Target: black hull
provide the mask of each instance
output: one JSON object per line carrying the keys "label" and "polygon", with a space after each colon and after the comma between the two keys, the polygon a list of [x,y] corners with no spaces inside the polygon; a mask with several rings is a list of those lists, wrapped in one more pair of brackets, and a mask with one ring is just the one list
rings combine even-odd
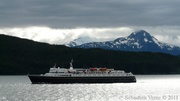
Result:
{"label": "black hull", "polygon": [[101,76],[103,77],[56,77],[46,76],[32,75],[28,75],[29,79],[31,80],[32,84],[60,84],[75,83],[132,83],[136,82],[136,80],[135,76],[120,76],[116,77],[118,76],[105,77]]}

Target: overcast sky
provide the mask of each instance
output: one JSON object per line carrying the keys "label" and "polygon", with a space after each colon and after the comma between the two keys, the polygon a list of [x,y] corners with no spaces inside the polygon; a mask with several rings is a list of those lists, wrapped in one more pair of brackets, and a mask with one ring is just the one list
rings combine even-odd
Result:
{"label": "overcast sky", "polygon": [[168,43],[178,45],[180,46],[180,5],[180,0],[10,0],[0,0],[0,33],[31,39],[37,41],[46,42],[54,44],[62,44],[69,41],[82,35],[86,35],[97,38],[100,40],[108,40],[113,39],[124,36],[128,36],[131,32],[136,30],[143,29],[147,31],[154,36],[159,40]]}

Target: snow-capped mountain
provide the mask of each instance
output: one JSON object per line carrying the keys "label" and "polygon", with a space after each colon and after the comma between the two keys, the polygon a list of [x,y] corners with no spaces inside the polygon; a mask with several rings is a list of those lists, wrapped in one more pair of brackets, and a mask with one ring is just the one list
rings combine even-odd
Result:
{"label": "snow-capped mountain", "polygon": [[97,42],[97,39],[95,38],[90,37],[86,36],[81,36],[83,37],[80,37],[76,39],[74,39],[74,40],[67,43],[65,45],[69,47],[75,47],[86,43],[93,42]]}
{"label": "snow-capped mountain", "polygon": [[154,37],[152,36],[147,32],[143,30],[138,30],[140,31],[132,32],[129,36],[125,37],[118,38],[112,41],[98,42],[92,42],[86,43],[79,45],[76,42],[75,45],[69,45],[70,47],[85,48],[99,48],[111,50],[131,51],[141,51],[156,52],[160,52],[167,53],[175,55],[179,55],[180,53],[180,47],[160,42]]}

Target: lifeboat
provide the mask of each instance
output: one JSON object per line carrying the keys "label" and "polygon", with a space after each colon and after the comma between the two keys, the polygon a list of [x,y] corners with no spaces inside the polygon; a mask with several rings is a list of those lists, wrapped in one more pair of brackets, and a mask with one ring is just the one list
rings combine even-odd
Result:
{"label": "lifeboat", "polygon": [[106,68],[99,68],[100,71],[106,71],[108,69]]}
{"label": "lifeboat", "polygon": [[97,68],[90,68],[91,71],[97,71]]}

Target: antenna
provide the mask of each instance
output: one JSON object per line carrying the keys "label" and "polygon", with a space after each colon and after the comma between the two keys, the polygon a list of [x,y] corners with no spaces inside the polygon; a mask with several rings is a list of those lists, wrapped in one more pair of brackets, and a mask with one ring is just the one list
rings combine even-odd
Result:
{"label": "antenna", "polygon": [[71,60],[71,64],[73,61],[73,57]]}
{"label": "antenna", "polygon": [[70,63],[70,69],[73,70],[73,64],[72,66],[73,60],[73,58]]}
{"label": "antenna", "polygon": [[56,68],[56,62],[53,67],[54,68]]}

